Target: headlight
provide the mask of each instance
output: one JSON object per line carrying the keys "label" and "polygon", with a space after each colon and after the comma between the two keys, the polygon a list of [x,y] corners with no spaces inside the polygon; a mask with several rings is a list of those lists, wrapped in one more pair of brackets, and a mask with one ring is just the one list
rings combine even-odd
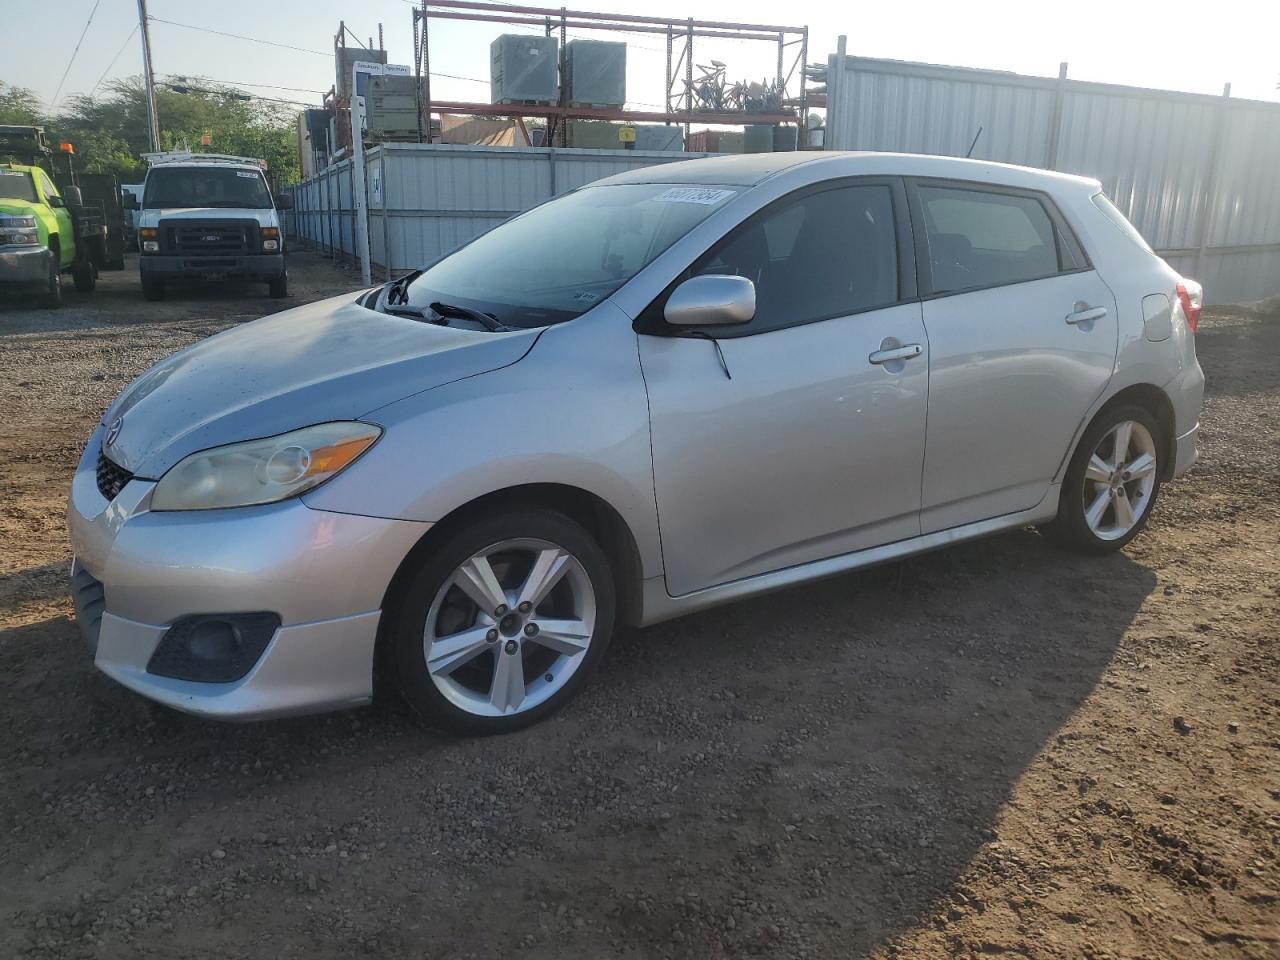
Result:
{"label": "headlight", "polygon": [[262,244],[264,251],[273,252],[278,250],[278,240],[272,239],[265,239]]}
{"label": "headlight", "polygon": [[159,248],[158,241],[149,240],[147,241],[143,241],[142,246],[143,252],[158,252]]}
{"label": "headlight", "polygon": [[152,493],[152,510],[196,510],[265,504],[289,498],[316,487],[351,464],[380,437],[381,427],[363,422],[343,421],[316,425],[274,437],[223,446],[191,454],[166,472]]}
{"label": "headlight", "polygon": [[38,244],[38,235],[36,227],[36,219],[31,216],[0,216],[0,244]]}

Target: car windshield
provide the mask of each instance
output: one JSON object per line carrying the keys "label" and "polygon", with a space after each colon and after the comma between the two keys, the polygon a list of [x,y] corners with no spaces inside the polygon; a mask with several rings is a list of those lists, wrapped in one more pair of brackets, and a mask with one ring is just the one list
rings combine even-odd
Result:
{"label": "car windshield", "polygon": [[424,308],[439,302],[486,313],[509,327],[540,327],[574,318],[611,294],[676,241],[735,195],[737,189],[717,186],[675,186],[668,184],[617,184],[586,187],[539,206],[499,226],[425,270],[408,286],[408,304]]}
{"label": "car windshield", "polygon": [[0,170],[0,199],[15,199],[34,203],[38,201],[33,180],[30,174],[22,171]]}
{"label": "car windshield", "polygon": [[272,207],[271,197],[261,173],[253,170],[211,167],[157,167],[152,170],[146,180],[143,206],[150,209],[204,207],[263,209]]}

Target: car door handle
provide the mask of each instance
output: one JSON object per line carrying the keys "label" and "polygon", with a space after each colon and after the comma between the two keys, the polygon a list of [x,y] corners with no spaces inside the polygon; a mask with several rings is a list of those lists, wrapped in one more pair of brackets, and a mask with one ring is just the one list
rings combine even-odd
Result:
{"label": "car door handle", "polygon": [[886,349],[882,349],[871,353],[868,357],[869,362],[877,365],[899,360],[903,360],[918,357],[923,351],[922,344],[914,343]]}
{"label": "car door handle", "polygon": [[1075,306],[1074,312],[1068,314],[1065,318],[1066,323],[1074,325],[1101,319],[1108,315],[1107,307],[1102,306],[1090,307],[1079,301]]}

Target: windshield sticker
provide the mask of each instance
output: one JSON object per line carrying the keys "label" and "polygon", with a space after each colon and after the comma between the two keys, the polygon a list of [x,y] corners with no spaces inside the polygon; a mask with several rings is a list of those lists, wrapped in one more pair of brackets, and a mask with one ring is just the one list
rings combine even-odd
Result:
{"label": "windshield sticker", "polygon": [[706,205],[715,205],[734,195],[735,191],[723,189],[686,187],[674,187],[652,198],[656,202],[692,203]]}
{"label": "windshield sticker", "polygon": [[598,295],[588,291],[579,291],[573,295],[573,300],[584,303],[592,303],[598,299]]}
{"label": "windshield sticker", "polygon": [[236,174],[238,177],[245,178],[258,178],[258,173],[250,171],[237,171]]}
{"label": "windshield sticker", "polygon": [[0,170],[0,175],[4,176],[17,177],[22,177],[26,176],[26,172],[16,171],[12,171]]}

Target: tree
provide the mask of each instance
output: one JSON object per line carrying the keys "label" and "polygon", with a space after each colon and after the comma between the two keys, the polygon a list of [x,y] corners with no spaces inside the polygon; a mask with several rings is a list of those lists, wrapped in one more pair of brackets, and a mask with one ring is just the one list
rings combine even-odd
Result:
{"label": "tree", "polygon": [[[282,105],[256,100],[233,88],[203,82],[185,81],[157,86],[156,95],[162,150],[185,146],[200,153],[202,135],[211,134],[209,151],[265,159],[272,178],[294,183],[299,175],[292,113]],[[107,82],[104,94],[96,97],[80,96],[70,98],[58,116],[49,120],[50,134],[74,144],[83,170],[116,173],[123,182],[136,182],[146,173],[140,155],[149,150],[144,83],[139,76]]]}
{"label": "tree", "polygon": [[34,92],[27,88],[10,85],[0,80],[0,124],[13,125],[38,125],[42,123],[43,105]]}

